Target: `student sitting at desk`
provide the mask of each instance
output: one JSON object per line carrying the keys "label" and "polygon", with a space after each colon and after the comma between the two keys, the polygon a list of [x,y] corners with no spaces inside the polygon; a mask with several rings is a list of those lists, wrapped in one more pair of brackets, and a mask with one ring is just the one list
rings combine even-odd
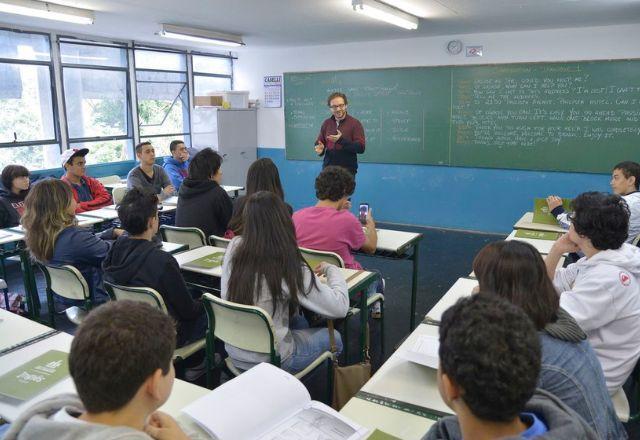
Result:
{"label": "student sitting at desk", "polygon": [[155,164],[155,150],[151,142],[146,141],[138,144],[135,148],[137,158],[140,162],[139,166],[132,169],[127,176],[127,185],[128,189],[139,188],[157,195],[158,200],[161,201],[175,194],[175,187],[171,184],[171,180],[165,170],[159,165]]}
{"label": "student sitting at desk", "polygon": [[89,228],[77,226],[75,215],[77,205],[69,185],[57,179],[45,179],[33,185],[25,201],[25,210],[22,221],[25,231],[25,241],[33,257],[42,263],[56,266],[71,265],[80,271],[87,282],[92,298],[98,301],[106,301],[108,297],[102,286],[102,262],[110,249],[112,241],[122,234],[123,230],[115,228],[108,229],[99,235],[94,235]]}
{"label": "student sitting at desk", "polygon": [[[610,183],[612,189],[614,193],[621,196],[626,202],[629,209],[629,229],[626,241],[631,244],[640,234],[640,193],[639,189],[640,181],[640,164],[629,161],[625,161],[614,166]],[[557,196],[548,196],[547,201],[548,208],[557,219],[559,224],[568,230],[570,222],[567,214],[562,205],[562,199]]]}
{"label": "student sitting at desk", "polygon": [[[244,211],[244,225],[243,234],[234,238],[230,243],[225,254],[222,271],[221,288],[221,297],[233,302],[260,307],[272,315],[282,368],[292,373],[300,371],[323,352],[330,349],[329,334],[326,328],[311,328],[299,310],[300,306],[329,318],[343,318],[348,311],[349,303],[347,284],[339,269],[332,265],[324,263],[314,270],[326,276],[326,285],[320,281],[303,258],[297,246],[293,224],[285,205],[275,193],[260,191],[248,197]],[[241,350],[226,343],[227,351],[236,367],[246,370],[258,363],[269,361],[269,355]],[[342,342],[338,332],[334,331],[338,352],[342,352]]]}
{"label": "student sitting at desk", "polygon": [[473,262],[473,269],[479,283],[479,289],[484,292],[491,292],[522,308],[536,326],[542,350],[542,364],[537,386],[553,394],[578,413],[603,440],[627,438],[626,432],[617,417],[607,390],[601,366],[583,331],[569,314],[559,306],[559,298],[547,274],[544,262],[537,250],[530,244],[516,240],[494,242],[487,245],[478,253]]}
{"label": "student sitting at desk", "polygon": [[[374,221],[370,209],[367,216],[364,231],[362,224],[348,209],[350,205],[349,198],[353,193],[355,188],[355,180],[351,173],[341,167],[335,166],[327,166],[317,177],[315,183],[316,197],[318,201],[315,206],[302,209],[293,214],[293,220],[296,230],[296,235],[299,246],[315,250],[334,252],[342,257],[346,268],[357,269],[363,268],[355,259],[352,253],[358,249],[373,255],[377,246],[377,234]],[[371,285],[368,295],[382,291],[382,281]],[[377,301],[372,308],[372,315],[379,316],[380,305]]]}
{"label": "student sitting at desk", "polygon": [[[629,213],[626,203],[620,196],[594,192],[580,194],[572,203],[571,225],[568,233],[559,238],[552,247],[545,261],[548,272],[560,297],[560,306],[571,314],[586,333],[602,367],[610,395],[614,394],[626,381],[640,357],[640,249],[625,242],[629,223]],[[563,253],[581,250],[585,256],[575,263],[561,269],[555,269]]]}
{"label": "student sitting at desk", "polygon": [[60,179],[70,185],[74,198],[77,203],[76,213],[84,212],[98,209],[112,204],[112,198],[101,182],[86,175],[86,162],[85,157],[89,151],[86,147],[81,149],[69,149],[64,151],[61,156],[62,165],[65,170],[65,175]]}
{"label": "student sitting at desk", "polygon": [[541,354],[539,338],[534,326],[522,309],[492,294],[480,293],[460,300],[443,314],[439,330],[440,336],[439,355],[440,361],[437,374],[438,388],[444,401],[457,415],[441,418],[431,428],[422,440],[501,439],[594,440],[599,439],[582,418],[553,395],[543,390],[535,390],[540,370]]}
{"label": "student sitting at desk", "polygon": [[118,207],[118,216],[122,225],[129,235],[118,238],[103,262],[104,277],[107,282],[130,287],[148,287],[157,291],[162,297],[170,315],[177,321],[177,345],[180,347],[204,338],[207,322],[202,302],[193,299],[181,274],[178,264],[172,255],[160,249],[152,240],[158,230],[159,223],[156,197],[152,194],[133,188],[125,196]]}
{"label": "student sitting at desk", "polygon": [[233,207],[230,197],[220,185],[222,181],[222,157],[210,148],[204,148],[193,157],[189,166],[189,176],[184,180],[179,192],[175,221],[176,226],[185,227],[197,227],[208,237],[212,235],[223,236],[232,215]]}
{"label": "student sitting at desk", "polygon": [[[269,191],[279,196],[283,201],[285,200],[284,193],[280,180],[278,169],[271,159],[267,158],[262,158],[253,162],[249,168],[247,173],[246,184],[246,195],[238,197],[234,202],[233,215],[229,222],[228,229],[225,234],[225,238],[232,238],[236,235],[242,235],[242,212],[247,197],[259,191]],[[293,210],[291,206],[285,202],[288,211],[293,215]]]}
{"label": "student sitting at desk", "polygon": [[65,394],[44,400],[27,409],[12,425],[4,438],[8,440],[75,439],[161,439],[184,440],[189,439],[171,416],[156,410],[164,404],[170,396],[175,375],[172,359],[175,346],[175,331],[170,317],[149,305],[135,301],[119,301],[108,303],[93,310],[79,327],[73,339],[69,356],[69,371],[79,395]]}
{"label": "student sitting at desk", "polygon": [[19,165],[8,165],[3,168],[1,175],[2,184],[4,188],[0,189],[0,228],[14,227],[20,225],[20,219],[24,211],[24,200],[29,190],[30,185],[29,172],[26,167]]}
{"label": "student sitting at desk", "polygon": [[163,167],[167,173],[176,191],[178,191],[184,179],[188,176],[189,158],[189,153],[183,141],[179,140],[175,140],[171,142],[169,147],[171,156],[164,158],[164,163]]}

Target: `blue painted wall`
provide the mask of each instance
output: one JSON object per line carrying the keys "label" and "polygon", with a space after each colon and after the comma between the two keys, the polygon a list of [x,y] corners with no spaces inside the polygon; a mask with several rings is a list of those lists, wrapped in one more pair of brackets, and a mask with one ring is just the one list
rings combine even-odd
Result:
{"label": "blue painted wall", "polygon": [[[94,177],[102,177],[110,175],[117,175],[125,178],[127,174],[138,162],[132,160],[128,161],[89,165],[87,167],[87,175]],[[31,173],[33,177],[54,177],[59,178],[65,173],[61,166],[60,168],[35,171]],[[156,161],[159,165],[163,165],[163,157],[157,157]]]}
{"label": "blue painted wall", "polygon": [[[609,175],[492,169],[360,163],[357,178],[357,188],[352,200],[354,204],[367,201],[372,206],[374,218],[378,221],[509,234],[513,225],[524,212],[532,210],[534,198],[555,194],[570,198],[588,190],[609,191]],[[288,202],[296,209],[315,203],[314,179],[321,169],[320,162],[286,160],[284,148],[258,148],[258,157],[270,157],[278,166]]]}

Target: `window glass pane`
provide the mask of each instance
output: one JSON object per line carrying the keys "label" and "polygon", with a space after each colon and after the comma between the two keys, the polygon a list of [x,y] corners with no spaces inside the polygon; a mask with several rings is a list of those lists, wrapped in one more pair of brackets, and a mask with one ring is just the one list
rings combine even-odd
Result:
{"label": "window glass pane", "polygon": [[140,136],[144,136],[160,134],[183,133],[189,133],[189,115],[188,92],[185,74],[179,74],[163,72],[137,72],[138,82],[137,81],[138,112],[140,127]]}
{"label": "window glass pane", "polygon": [[17,141],[18,142],[55,139],[55,134],[50,71],[48,66],[0,63],[0,116],[0,143]]}
{"label": "window glass pane", "polygon": [[127,115],[128,108],[127,101],[127,88],[126,72],[122,71],[94,70],[89,69],[63,68],[63,80],[69,138],[79,138],[105,136],[122,136],[128,134]]}
{"label": "window glass pane", "polygon": [[45,35],[17,32],[5,30],[0,30],[0,58],[43,61],[50,61],[50,50],[49,37]]}
{"label": "window glass pane", "polygon": [[226,58],[193,55],[193,72],[226,75],[232,75],[231,59]]}
{"label": "window glass pane", "polygon": [[224,91],[231,90],[231,79],[229,78],[210,77],[200,76],[194,75],[194,96],[202,96],[207,95],[213,92]]}
{"label": "window glass pane", "polygon": [[144,50],[135,50],[135,60],[136,68],[141,69],[167,70],[174,71],[186,71],[186,55],[177,53],[160,52]]}
{"label": "window glass pane", "polygon": [[174,140],[182,140],[189,149],[191,146],[191,139],[189,135],[169,135],[171,136],[148,137],[141,137],[141,142],[148,141],[152,143],[157,157],[162,156],[169,156],[171,155],[169,147],[170,143]]}
{"label": "window glass pane", "polygon": [[89,152],[86,157],[87,164],[93,164],[132,160],[134,159],[133,151],[133,147],[131,139],[125,139],[123,140],[99,141],[93,142],[71,143],[69,148],[88,148]]}
{"label": "window glass pane", "polygon": [[58,144],[52,144],[48,145],[4,148],[0,149],[0,168],[4,168],[7,164],[19,164],[25,166],[31,171],[35,170],[60,168],[60,148]]}
{"label": "window glass pane", "polygon": [[127,62],[126,49],[120,48],[95,46],[75,44],[60,43],[60,50],[61,60],[63,64],[71,64],[94,65],[117,67],[127,67]]}

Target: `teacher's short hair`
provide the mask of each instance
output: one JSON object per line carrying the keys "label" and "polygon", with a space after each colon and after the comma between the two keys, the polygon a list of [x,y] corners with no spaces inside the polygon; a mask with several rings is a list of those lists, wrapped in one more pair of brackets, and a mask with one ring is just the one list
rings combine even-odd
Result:
{"label": "teacher's short hair", "polygon": [[339,92],[335,92],[331,94],[330,94],[328,98],[327,99],[327,105],[330,106],[331,99],[332,100],[336,98],[339,97],[343,99],[346,106],[348,103],[347,96],[343,93]]}

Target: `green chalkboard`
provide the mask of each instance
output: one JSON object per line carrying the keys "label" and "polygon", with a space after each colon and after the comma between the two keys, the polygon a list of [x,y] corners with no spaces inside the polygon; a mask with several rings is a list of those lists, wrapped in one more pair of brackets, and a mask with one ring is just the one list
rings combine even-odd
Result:
{"label": "green chalkboard", "polygon": [[398,68],[325,72],[284,73],[286,150],[288,159],[319,160],[312,148],[323,120],[330,116],[326,103],[327,96],[334,91],[346,92],[349,100],[349,113],[364,124],[367,142],[365,154],[359,156],[360,162],[397,163],[609,173],[612,165],[623,160],[640,160],[640,60],[582,62]]}

